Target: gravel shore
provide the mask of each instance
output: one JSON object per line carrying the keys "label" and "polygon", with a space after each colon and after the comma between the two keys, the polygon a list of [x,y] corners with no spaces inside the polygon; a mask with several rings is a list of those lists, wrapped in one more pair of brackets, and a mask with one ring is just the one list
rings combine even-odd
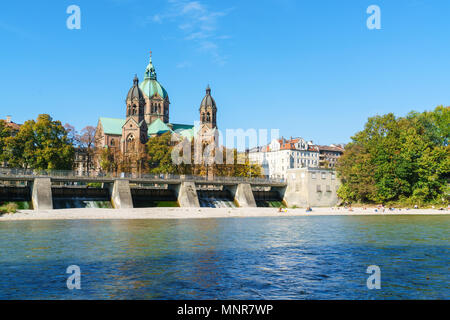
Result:
{"label": "gravel shore", "polygon": [[81,219],[183,219],[206,218],[247,217],[281,217],[292,216],[357,215],[382,215],[386,216],[395,215],[441,215],[450,214],[448,210],[443,211],[434,209],[412,209],[408,210],[404,209],[391,211],[387,210],[384,212],[375,212],[373,208],[369,208],[365,210],[361,208],[355,208],[351,211],[341,208],[339,210],[330,208],[313,208],[313,212],[308,212],[304,209],[287,209],[287,211],[280,212],[275,208],[145,208],[123,209],[102,209],[91,208],[87,209],[66,209],[41,211],[25,210],[12,214],[5,214],[0,217],[0,221],[25,220],[63,220],[70,219],[74,220]]}

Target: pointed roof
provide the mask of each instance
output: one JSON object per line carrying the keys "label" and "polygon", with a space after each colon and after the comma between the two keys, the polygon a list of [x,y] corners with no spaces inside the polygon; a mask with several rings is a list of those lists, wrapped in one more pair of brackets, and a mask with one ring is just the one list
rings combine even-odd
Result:
{"label": "pointed roof", "polygon": [[164,99],[168,98],[168,94],[167,92],[157,80],[157,76],[156,71],[152,63],[152,59],[150,55],[149,65],[146,68],[145,74],[144,81],[139,84],[140,89],[141,89],[146,96],[150,98],[157,94],[162,98]]}
{"label": "pointed roof", "polygon": [[129,91],[127,97],[127,102],[128,100],[139,99],[137,100],[143,99],[143,95],[142,91],[139,87],[139,80],[136,74],[133,81],[133,85]]}
{"label": "pointed roof", "polygon": [[206,93],[205,96],[202,101],[201,104],[200,108],[211,106],[214,108],[216,108],[216,104],[214,99],[212,98],[211,93],[211,89],[209,85],[208,85],[206,89]]}

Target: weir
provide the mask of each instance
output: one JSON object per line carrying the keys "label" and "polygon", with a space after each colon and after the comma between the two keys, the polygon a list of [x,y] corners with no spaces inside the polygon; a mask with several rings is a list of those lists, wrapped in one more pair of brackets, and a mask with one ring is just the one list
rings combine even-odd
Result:
{"label": "weir", "polygon": [[236,207],[236,204],[234,203],[234,199],[232,195],[229,190],[225,189],[201,189],[197,191],[200,204],[201,207],[222,208],[232,207]]}
{"label": "weir", "polygon": [[253,190],[253,192],[257,206],[260,207],[275,207],[277,208],[281,206],[284,206],[283,199],[279,191],[275,190]]}
{"label": "weir", "polygon": [[137,175],[124,174],[119,177],[110,174],[99,176],[79,175],[74,172],[36,172],[32,170],[10,169],[0,169],[0,201],[32,201],[34,210],[48,210],[53,208],[82,207],[113,207],[119,209],[124,209],[136,207],[174,206],[187,207],[245,207],[268,206],[277,207],[283,205],[303,207],[308,206],[332,206],[338,202],[336,191],[340,183],[334,171],[330,170],[314,168],[288,170],[288,177],[287,181],[277,179],[261,178],[219,177],[210,178],[195,176],[158,175]]}
{"label": "weir", "polygon": [[136,187],[131,187],[131,194],[134,208],[157,207],[179,207],[178,201],[175,190],[167,188]]}
{"label": "weir", "polygon": [[29,186],[25,185],[26,186],[0,186],[0,202],[8,202],[27,201],[31,201],[31,191]]}
{"label": "weir", "polygon": [[111,198],[109,188],[105,187],[103,188],[99,187],[77,186],[67,186],[62,185],[58,186],[52,186],[52,191],[53,205],[54,209],[81,208],[112,208]]}
{"label": "weir", "polygon": [[254,198],[252,189],[250,184],[246,183],[242,183],[235,185],[225,186],[230,192],[232,195],[235,201],[238,205],[240,207],[256,207],[256,203]]}

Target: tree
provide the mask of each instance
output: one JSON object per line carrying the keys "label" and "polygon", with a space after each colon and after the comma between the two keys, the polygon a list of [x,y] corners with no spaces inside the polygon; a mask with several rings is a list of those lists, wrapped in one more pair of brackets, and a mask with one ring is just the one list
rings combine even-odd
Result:
{"label": "tree", "polygon": [[153,137],[147,142],[148,165],[150,174],[151,173],[157,174],[162,173],[176,173],[177,169],[176,165],[172,162],[171,153],[172,149],[171,140],[171,132],[167,132],[159,136]]}
{"label": "tree", "polygon": [[99,161],[100,168],[105,172],[112,172],[116,171],[116,170],[113,151],[107,147],[104,147],[106,148],[100,150]]}
{"label": "tree", "polygon": [[74,126],[73,126],[68,123],[67,122],[64,126],[65,131],[66,129],[68,141],[75,146],[78,146],[80,142],[80,136],[77,132]]}
{"label": "tree", "polygon": [[81,133],[78,139],[80,147],[86,150],[87,154],[87,171],[89,175],[90,170],[93,166],[94,153],[94,149],[96,137],[96,128],[91,126],[86,126],[86,127],[82,129]]}
{"label": "tree", "polygon": [[5,153],[6,160],[11,167],[29,168],[44,170],[48,169],[57,170],[68,170],[72,169],[74,158],[74,148],[68,136],[67,132],[62,125],[60,121],[53,121],[49,115],[45,114],[40,114],[36,121],[32,120],[26,121],[15,136],[6,138]]}
{"label": "tree", "polygon": [[355,135],[338,162],[337,170],[342,181],[342,185],[337,194],[345,201],[376,202],[402,201],[423,203],[436,201],[442,197],[447,187],[450,169],[450,151],[448,145],[450,109],[439,106],[434,111],[421,113],[411,112],[405,117],[396,118],[392,113],[382,116],[376,116],[368,119],[364,129]]}
{"label": "tree", "polygon": [[7,138],[13,136],[12,131],[10,127],[8,126],[4,120],[0,120],[0,164],[1,164],[7,160],[6,145]]}

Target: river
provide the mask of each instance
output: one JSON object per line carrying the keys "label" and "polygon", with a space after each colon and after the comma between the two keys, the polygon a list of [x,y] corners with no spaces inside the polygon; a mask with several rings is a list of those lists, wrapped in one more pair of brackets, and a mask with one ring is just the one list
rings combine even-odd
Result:
{"label": "river", "polygon": [[[177,220],[86,220],[12,221],[0,222],[0,299],[447,299],[450,295],[450,216],[312,216],[310,217],[193,219]],[[68,290],[66,268],[71,265],[78,265],[81,271],[81,289]],[[366,271],[370,265],[379,266],[381,273],[381,289],[368,290],[366,283],[369,276]]]}

